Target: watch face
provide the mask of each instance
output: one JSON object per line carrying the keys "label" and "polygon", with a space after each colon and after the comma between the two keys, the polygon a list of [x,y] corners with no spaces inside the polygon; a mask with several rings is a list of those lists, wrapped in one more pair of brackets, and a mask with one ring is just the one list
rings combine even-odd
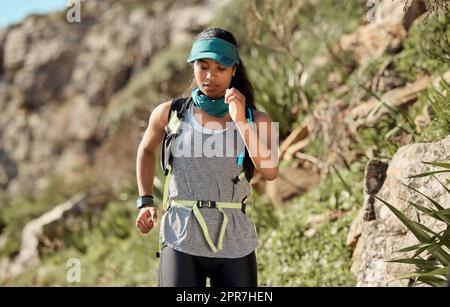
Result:
{"label": "watch face", "polygon": [[153,204],[153,199],[148,197],[146,197],[142,199],[142,202],[144,205]]}

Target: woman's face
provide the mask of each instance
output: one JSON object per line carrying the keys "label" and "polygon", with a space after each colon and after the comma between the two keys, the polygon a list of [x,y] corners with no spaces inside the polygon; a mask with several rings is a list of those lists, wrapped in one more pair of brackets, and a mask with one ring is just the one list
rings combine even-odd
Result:
{"label": "woman's face", "polygon": [[196,83],[202,92],[206,95],[211,98],[218,98],[225,95],[226,90],[230,86],[232,77],[235,71],[235,65],[231,67],[227,67],[211,59],[199,59],[194,62],[194,72]]}

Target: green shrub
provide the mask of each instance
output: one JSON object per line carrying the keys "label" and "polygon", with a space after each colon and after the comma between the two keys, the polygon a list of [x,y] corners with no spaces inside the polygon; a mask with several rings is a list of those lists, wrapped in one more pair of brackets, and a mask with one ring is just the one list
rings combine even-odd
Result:
{"label": "green shrub", "polygon": [[[346,2],[330,0],[320,2],[307,0],[299,2],[293,2],[274,0],[255,2],[257,8],[264,18],[260,20],[253,15],[250,1],[231,1],[210,25],[223,27],[233,32],[240,44],[241,55],[246,66],[251,80],[255,88],[255,100],[258,108],[266,112],[272,120],[280,123],[280,136],[285,136],[291,129],[293,123],[299,119],[290,111],[293,107],[302,105],[301,91],[307,91],[306,95],[311,99],[319,90],[312,85],[310,92],[308,87],[301,89],[299,77],[302,67],[306,68],[309,62],[318,55],[323,53],[336,43],[341,34],[353,31],[358,25],[364,13],[364,5],[359,1],[350,1]],[[273,23],[285,27],[283,30],[274,31]],[[291,23],[287,24],[286,16],[294,13]],[[297,116],[303,117],[303,113]]]}
{"label": "green shrub", "polygon": [[[286,209],[278,209],[274,211],[278,226],[266,227],[260,234],[260,245],[257,251],[260,285],[269,286],[351,286],[355,284],[355,277],[350,273],[351,257],[352,250],[345,245],[348,230],[359,206],[362,202],[362,191],[361,186],[364,163],[354,163],[349,170],[345,169],[337,170],[329,174],[323,183],[307,193],[291,201]],[[259,211],[261,206],[257,206],[254,211]],[[316,216],[318,221],[312,222]],[[334,214],[338,217],[331,218]]]}
{"label": "green shrub", "polygon": [[50,210],[56,205],[65,201],[78,192],[84,190],[91,185],[91,179],[88,177],[80,177],[78,181],[70,184],[65,181],[63,176],[55,175],[49,179],[49,183],[46,189],[40,195],[34,196],[30,196],[18,197],[11,199],[11,197],[5,198],[0,213],[0,224],[4,225],[2,233],[7,239],[5,247],[0,250],[0,255],[11,257],[17,254],[20,249],[22,228],[29,222]]}
{"label": "green shrub", "polygon": [[425,102],[431,109],[431,120],[425,128],[420,138],[421,141],[435,141],[441,139],[450,134],[450,84],[446,82],[442,77],[438,87],[431,87],[425,92],[419,95],[419,101]]}
{"label": "green shrub", "polygon": [[416,20],[409,32],[408,36],[404,42],[404,49],[396,61],[394,62],[395,68],[403,79],[413,81],[419,74],[437,74],[446,72],[450,67],[450,38],[448,34],[450,30],[450,11],[444,12],[442,9],[438,15],[432,15],[425,23],[422,19]]}
{"label": "green shrub", "polygon": [[[47,246],[41,247],[41,263],[38,267],[32,268],[23,274],[12,280],[3,281],[3,285],[27,286],[33,285],[38,286],[97,286],[101,285],[112,286],[157,286],[157,280],[158,258],[155,257],[155,253],[158,249],[158,226],[147,235],[143,235],[138,232],[134,223],[137,212],[131,200],[109,202],[101,213],[78,216],[68,224],[70,228],[64,229],[62,236],[57,239],[65,241],[62,247],[55,249]],[[71,283],[67,281],[66,276],[69,269],[66,262],[72,258],[79,259],[81,266],[81,281],[77,283]]]}

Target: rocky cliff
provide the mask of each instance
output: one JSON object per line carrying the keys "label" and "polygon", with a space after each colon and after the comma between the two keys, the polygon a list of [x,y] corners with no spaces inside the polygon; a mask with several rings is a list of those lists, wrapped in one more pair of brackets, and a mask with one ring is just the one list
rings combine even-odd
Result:
{"label": "rocky cliff", "polygon": [[[87,172],[92,172],[98,160],[98,152],[104,160],[113,150],[111,145],[104,148],[108,135],[103,121],[107,109],[116,94],[128,84],[144,67],[148,66],[159,51],[192,39],[193,34],[213,18],[217,9],[227,1],[154,1],[150,3],[135,1],[112,1],[86,1],[81,4],[81,23],[70,23],[66,21],[66,12],[29,16],[23,22],[0,30],[0,188],[11,194],[34,194],[47,186],[49,178],[55,174],[61,174],[69,181]],[[137,124],[129,129],[128,140],[118,151],[129,157],[128,170],[133,168],[133,158],[139,135]],[[148,111],[153,105],[161,102],[148,97]],[[94,171],[99,172],[114,165],[104,165]],[[120,101],[121,106],[128,101]]]}

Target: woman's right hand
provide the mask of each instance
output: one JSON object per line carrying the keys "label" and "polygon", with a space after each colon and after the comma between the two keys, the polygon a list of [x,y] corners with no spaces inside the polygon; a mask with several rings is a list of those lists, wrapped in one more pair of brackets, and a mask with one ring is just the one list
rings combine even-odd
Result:
{"label": "woman's right hand", "polygon": [[145,234],[149,232],[154,226],[157,220],[157,209],[154,207],[145,207],[141,209],[140,210],[138,216],[136,220],[136,226],[139,230],[141,233]]}

